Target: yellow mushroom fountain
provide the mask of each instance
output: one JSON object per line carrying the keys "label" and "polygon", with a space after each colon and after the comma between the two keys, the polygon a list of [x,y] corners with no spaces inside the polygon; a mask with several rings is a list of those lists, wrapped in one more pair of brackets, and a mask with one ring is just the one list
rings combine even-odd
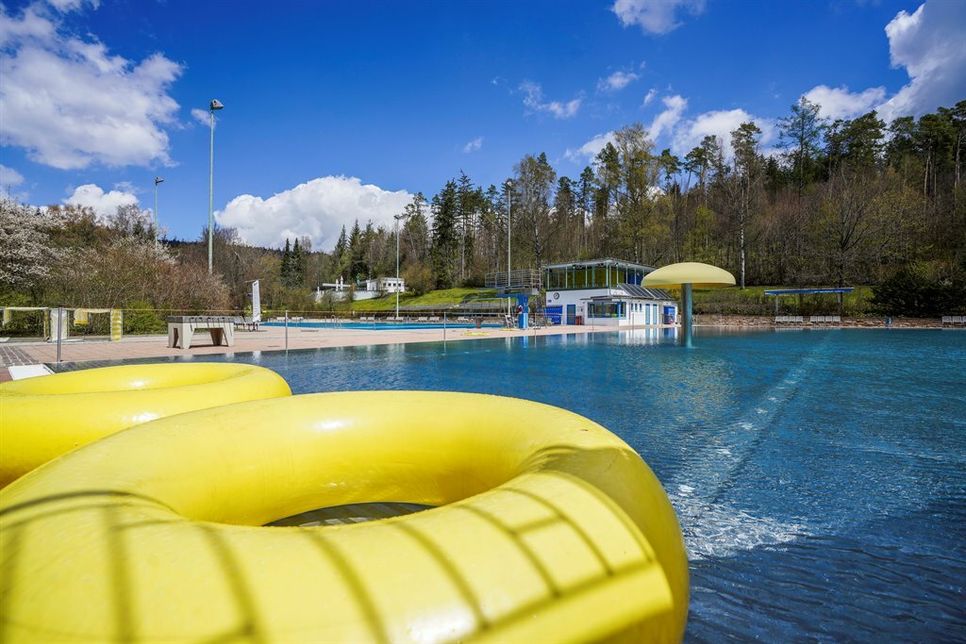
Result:
{"label": "yellow mushroom fountain", "polygon": [[736,284],[735,278],[730,272],[712,265],[696,262],[683,262],[664,266],[646,275],[643,280],[643,286],[648,287],[678,289],[682,291],[682,324],[681,345],[691,347],[692,323],[692,288],[718,288],[732,286]]}

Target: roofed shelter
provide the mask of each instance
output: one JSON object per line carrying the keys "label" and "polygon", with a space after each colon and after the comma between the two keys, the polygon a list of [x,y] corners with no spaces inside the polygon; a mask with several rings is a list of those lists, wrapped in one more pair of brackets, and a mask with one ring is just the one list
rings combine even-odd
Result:
{"label": "roofed shelter", "polygon": [[842,310],[843,300],[843,295],[850,293],[854,290],[854,287],[828,287],[824,288],[803,288],[781,289],[772,289],[763,291],[765,296],[775,297],[775,314],[778,315],[779,309],[779,302],[782,297],[797,296],[801,308],[803,296],[808,295],[837,295],[840,315]]}

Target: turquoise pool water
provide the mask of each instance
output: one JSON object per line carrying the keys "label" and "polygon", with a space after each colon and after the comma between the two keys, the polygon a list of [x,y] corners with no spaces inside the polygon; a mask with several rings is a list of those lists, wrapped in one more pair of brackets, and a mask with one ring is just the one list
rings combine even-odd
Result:
{"label": "turquoise pool water", "polygon": [[693,350],[682,349],[656,331],[368,347],[235,356],[231,359],[265,365],[282,373],[297,393],[351,389],[443,389],[520,396],[564,407],[588,416],[619,434],[643,456],[663,482],[679,514],[689,550],[692,594],[687,639],[693,641],[748,640],[964,640],[966,629],[966,331],[841,330],[728,333],[699,331]]}

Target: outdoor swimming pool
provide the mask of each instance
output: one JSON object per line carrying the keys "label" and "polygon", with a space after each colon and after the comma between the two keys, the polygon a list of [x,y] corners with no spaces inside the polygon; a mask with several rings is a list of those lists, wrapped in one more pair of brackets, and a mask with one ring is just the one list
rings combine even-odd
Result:
{"label": "outdoor swimming pool", "polygon": [[585,414],[619,434],[643,456],[665,485],[681,520],[691,560],[691,603],[687,637],[691,641],[760,638],[764,640],[953,640],[966,638],[966,400],[966,331],[838,330],[699,334],[691,351],[675,346],[662,332],[652,331],[362,347],[237,356],[231,359],[271,366],[287,379],[296,393],[352,389],[435,389],[482,392],[530,398]]}

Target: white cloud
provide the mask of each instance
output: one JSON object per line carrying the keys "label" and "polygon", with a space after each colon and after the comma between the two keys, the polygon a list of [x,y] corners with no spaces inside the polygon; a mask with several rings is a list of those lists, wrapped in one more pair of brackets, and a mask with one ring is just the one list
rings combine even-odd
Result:
{"label": "white cloud", "polygon": [[139,200],[133,193],[120,190],[113,190],[106,192],[95,184],[85,184],[75,188],[72,194],[62,201],[66,204],[92,208],[99,218],[103,220],[115,213],[118,206],[139,205]]}
{"label": "white cloud", "polygon": [[639,25],[645,32],[656,34],[665,34],[677,28],[681,24],[677,19],[678,10],[682,9],[695,16],[703,12],[705,7],[705,0],[616,0],[611,9],[616,14],[623,26]]}
{"label": "white cloud", "polygon": [[850,92],[847,87],[832,88],[825,85],[819,85],[808,91],[803,97],[820,106],[820,116],[825,118],[838,119],[852,118],[864,114],[873,109],[882,102],[885,97],[885,89],[881,87],[870,88],[860,92]]}
{"label": "white cloud", "polygon": [[616,71],[605,78],[599,79],[597,85],[598,91],[605,92],[615,92],[624,89],[625,87],[639,78],[637,74],[632,72]]}
{"label": "white cloud", "polygon": [[25,180],[23,176],[16,170],[7,166],[0,164],[0,198],[8,198],[16,201],[25,202],[30,194],[24,192],[14,192],[14,188],[23,184]]}
{"label": "white cloud", "polygon": [[0,164],[0,190],[20,185],[24,182],[24,177],[16,170],[7,166]]}
{"label": "white cloud", "polygon": [[761,131],[760,144],[765,147],[776,139],[777,129],[775,122],[769,119],[755,116],[742,109],[732,109],[706,112],[680,123],[674,130],[672,148],[676,155],[684,155],[699,144],[705,136],[717,135],[727,160],[732,156],[731,141],[731,132],[744,122],[754,122]]}
{"label": "white cloud", "polygon": [[99,5],[99,0],[46,0],[49,4],[59,11],[64,12],[68,12],[81,9],[85,5],[90,5],[92,9],[97,9]]}
{"label": "white cloud", "polygon": [[554,101],[544,101],[542,88],[539,84],[529,81],[524,81],[519,88],[524,94],[523,104],[531,111],[548,113],[558,119],[567,119],[576,116],[583,100],[579,97],[566,102]]}
{"label": "white cloud", "polygon": [[895,94],[887,100],[884,87],[873,87],[860,92],[849,92],[847,87],[833,88],[823,85],[812,88],[803,96],[820,105],[822,116],[833,118],[851,118],[875,109],[887,122],[904,115],[918,116],[942,106],[951,106],[966,96],[966,30],[966,2],[929,0],[910,13],[901,10],[885,27],[890,49],[890,60],[893,68],[905,68],[910,80]]}
{"label": "white cloud", "polygon": [[190,111],[191,116],[199,123],[206,127],[210,127],[210,115],[209,111],[198,108],[192,108]]}
{"label": "white cloud", "polygon": [[566,149],[564,156],[569,160],[576,163],[589,161],[595,157],[604,147],[608,143],[614,143],[614,131],[607,131],[609,132],[597,135],[576,149]]}
{"label": "white cloud", "polygon": [[484,139],[482,136],[479,136],[466,143],[463,147],[463,152],[467,154],[477,151],[481,149]]}
{"label": "white cloud", "polygon": [[387,191],[375,185],[362,184],[359,178],[340,176],[326,176],[303,183],[265,199],[247,194],[235,197],[216,216],[219,225],[236,228],[242,239],[251,244],[275,247],[281,246],[286,238],[307,235],[312,239],[314,248],[331,248],[335,244],[342,226],[350,227],[356,219],[363,225],[370,220],[376,225],[390,225],[394,216],[402,211],[405,205],[411,201],[412,195],[405,190]]}
{"label": "white cloud", "polygon": [[889,40],[891,65],[895,68],[904,67],[911,80],[879,108],[883,118],[890,120],[902,115],[919,115],[942,106],[950,106],[966,96],[966,3],[960,0],[929,0],[911,14],[901,10],[884,29]]}
{"label": "white cloud", "polygon": [[648,91],[643,100],[643,106],[648,106],[657,96],[658,92],[656,88],[653,88]]}
{"label": "white cloud", "polygon": [[655,117],[648,131],[648,135],[651,141],[656,141],[662,133],[671,131],[680,120],[684,111],[687,106],[687,100],[679,95],[669,96],[662,99],[666,109]]}
{"label": "white cloud", "polygon": [[[168,93],[171,84],[182,73],[182,67],[158,52],[138,62],[110,53],[107,46],[90,36],[82,38],[65,33],[57,18],[47,15],[39,5],[30,5],[18,16],[9,16],[0,5],[0,43],[5,49],[0,61],[0,118],[3,122],[0,144],[24,148],[33,161],[63,169],[85,168],[93,162],[109,166],[146,165],[156,162],[170,163],[168,137],[163,127],[174,124],[178,105]],[[81,2],[64,1],[56,4],[65,11],[83,6]]]}

